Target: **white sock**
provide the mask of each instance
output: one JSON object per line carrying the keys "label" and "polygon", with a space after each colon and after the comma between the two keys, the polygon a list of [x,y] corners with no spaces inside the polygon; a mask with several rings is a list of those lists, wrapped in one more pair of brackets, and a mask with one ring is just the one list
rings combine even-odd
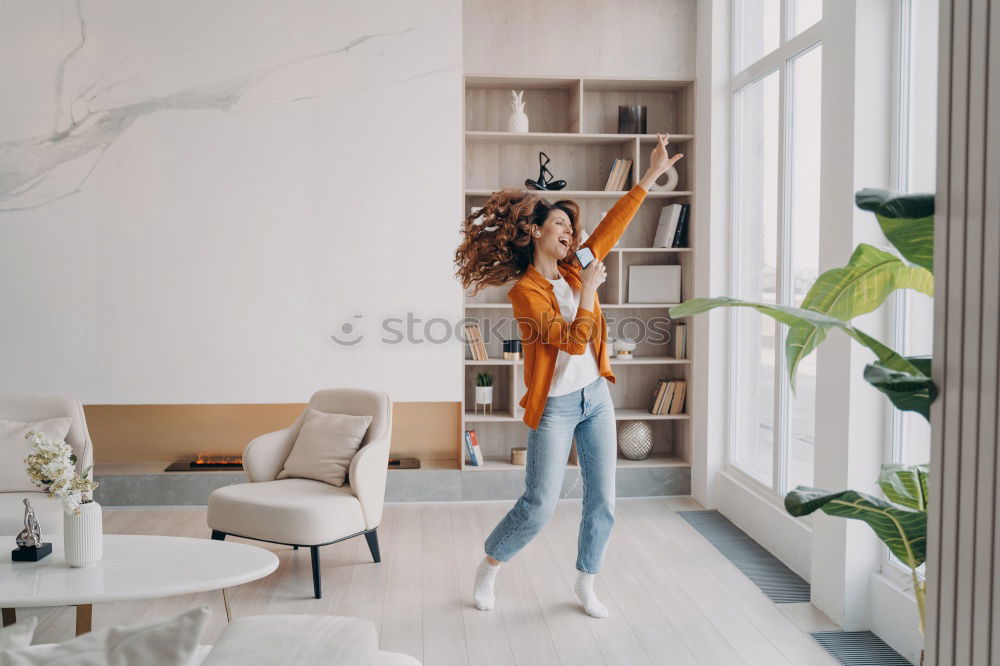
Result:
{"label": "white sock", "polygon": [[476,571],[474,591],[474,599],[476,607],[481,610],[488,610],[494,608],[494,584],[496,575],[500,567],[499,564],[493,566],[485,557],[478,566]]}
{"label": "white sock", "polygon": [[604,618],[608,616],[609,612],[606,606],[599,601],[593,587],[596,574],[590,574],[578,570],[578,574],[574,589],[575,594],[583,606],[588,615],[598,618]]}

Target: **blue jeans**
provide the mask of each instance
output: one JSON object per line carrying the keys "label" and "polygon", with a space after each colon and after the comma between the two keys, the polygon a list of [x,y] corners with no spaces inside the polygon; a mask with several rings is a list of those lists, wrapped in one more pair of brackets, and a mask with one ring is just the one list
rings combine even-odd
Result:
{"label": "blue jeans", "polygon": [[583,508],[578,543],[577,570],[589,573],[599,573],[614,521],[616,457],[616,433],[614,411],[607,380],[601,377],[585,387],[565,395],[548,397],[537,429],[529,430],[526,457],[525,492],[485,540],[485,553],[495,560],[505,562],[523,548],[544,526],[552,516],[561,490],[572,442],[575,436],[583,485]]}

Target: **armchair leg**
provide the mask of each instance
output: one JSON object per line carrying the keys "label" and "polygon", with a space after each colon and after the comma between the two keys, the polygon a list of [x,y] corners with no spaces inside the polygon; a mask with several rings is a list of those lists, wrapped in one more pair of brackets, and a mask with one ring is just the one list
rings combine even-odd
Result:
{"label": "armchair leg", "polygon": [[219,540],[221,541],[225,539],[226,533],[213,529],[211,537],[212,540]]}
{"label": "armchair leg", "polygon": [[314,591],[315,598],[319,600],[322,596],[321,585],[321,577],[319,553],[319,546],[310,546]]}
{"label": "armchair leg", "polygon": [[377,528],[373,528],[370,530],[365,532],[365,536],[374,562],[377,563],[381,562],[379,546],[377,534]]}
{"label": "armchair leg", "polygon": [[2,608],[2,626],[5,627],[12,625],[16,623],[16,610],[13,608]]}
{"label": "armchair leg", "polygon": [[297,551],[299,548],[299,546],[297,545],[293,545],[293,550]]}

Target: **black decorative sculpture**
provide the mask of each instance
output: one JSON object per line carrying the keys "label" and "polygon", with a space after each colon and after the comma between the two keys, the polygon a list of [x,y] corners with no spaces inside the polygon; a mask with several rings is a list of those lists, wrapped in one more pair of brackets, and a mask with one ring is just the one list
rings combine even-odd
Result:
{"label": "black decorative sculpture", "polygon": [[24,497],[23,502],[25,506],[24,528],[16,537],[17,549],[12,551],[12,560],[17,561],[38,561],[52,552],[52,544],[47,542],[42,542],[40,526],[28,499]]}
{"label": "black decorative sculpture", "polygon": [[567,180],[553,180],[553,175],[546,165],[550,162],[550,158],[543,152],[539,151],[539,158],[540,172],[537,180],[526,179],[525,185],[532,189],[539,190],[561,190],[565,188],[567,184]]}

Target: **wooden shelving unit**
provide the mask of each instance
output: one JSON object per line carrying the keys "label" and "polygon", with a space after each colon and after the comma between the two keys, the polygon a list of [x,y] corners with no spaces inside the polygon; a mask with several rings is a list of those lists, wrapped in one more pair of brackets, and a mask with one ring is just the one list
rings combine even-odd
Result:
{"label": "wooden shelving unit", "polygon": [[[578,201],[585,230],[592,232],[607,210],[632,187],[638,174],[644,173],[658,133],[670,133],[672,150],[686,154],[676,166],[680,180],[674,192],[651,191],[622,238],[606,259],[609,280],[597,292],[608,323],[608,337],[641,337],[626,326],[662,327],[661,340],[643,339],[630,360],[610,358],[617,382],[611,386],[617,421],[644,420],[652,426],[655,442],[652,455],[645,461],[618,460],[620,469],[690,466],[691,414],[653,415],[647,409],[658,378],[684,378],[690,395],[694,367],[690,358],[672,358],[674,325],[666,311],[673,303],[634,304],[627,301],[628,267],[642,265],[681,265],[683,300],[693,295],[693,248],[652,248],[661,207],[674,203],[691,203],[691,225],[695,224],[693,168],[695,148],[694,123],[694,80],[634,78],[465,75],[465,165],[463,199],[466,213],[503,187],[524,187],[524,179],[538,177],[538,151],[543,151],[552,159],[548,166],[556,178],[567,179],[567,189],[545,195],[551,200],[566,198]],[[524,471],[524,467],[509,464],[510,448],[526,445],[528,432],[518,403],[525,390],[523,362],[502,359],[502,339],[520,337],[506,294],[512,284],[465,297],[465,317],[479,319],[490,360],[474,361],[467,346],[462,360],[465,383],[462,431],[475,428],[487,462],[479,467],[467,464],[463,440],[458,443],[460,468],[465,471]],[[647,105],[647,134],[617,134],[617,109],[620,104]],[[531,131],[525,134],[505,132],[511,90],[523,90]],[[486,371],[494,375],[494,413],[473,412],[475,374]],[[621,192],[602,191],[612,162],[618,157],[632,159],[633,169]],[[577,467],[575,445],[567,463],[570,468]]]}

